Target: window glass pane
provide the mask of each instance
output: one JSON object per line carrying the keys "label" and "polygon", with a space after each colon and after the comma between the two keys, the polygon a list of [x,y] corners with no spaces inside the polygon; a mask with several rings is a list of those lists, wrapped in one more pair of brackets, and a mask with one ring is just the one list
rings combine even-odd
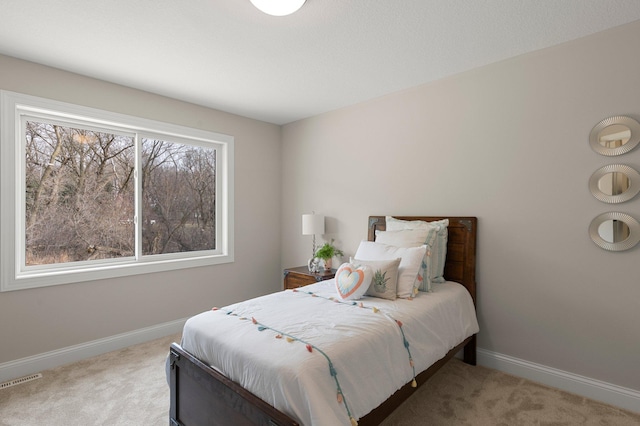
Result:
{"label": "window glass pane", "polygon": [[147,138],[142,138],[142,171],[142,255],[210,250],[216,250],[216,149],[212,148]]}
{"label": "window glass pane", "polygon": [[133,176],[135,153],[134,139],[131,137],[32,120],[25,123],[25,266],[53,264],[134,256],[134,196],[135,186]]}

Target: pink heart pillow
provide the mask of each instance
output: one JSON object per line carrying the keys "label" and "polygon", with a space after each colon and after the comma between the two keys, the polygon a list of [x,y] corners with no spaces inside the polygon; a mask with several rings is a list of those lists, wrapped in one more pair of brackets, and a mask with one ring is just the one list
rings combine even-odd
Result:
{"label": "pink heart pillow", "polygon": [[339,297],[343,300],[349,300],[360,299],[368,289],[372,279],[372,271],[370,267],[365,265],[360,266],[356,266],[350,263],[343,263],[338,269],[335,276],[336,289]]}

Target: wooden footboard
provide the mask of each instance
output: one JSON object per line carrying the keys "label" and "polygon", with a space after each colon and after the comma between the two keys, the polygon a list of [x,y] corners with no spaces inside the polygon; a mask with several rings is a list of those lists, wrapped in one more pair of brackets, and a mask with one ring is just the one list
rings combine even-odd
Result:
{"label": "wooden footboard", "polygon": [[[242,387],[208,366],[175,343],[170,347],[170,426],[236,426],[253,425],[276,426],[295,426],[297,422]],[[358,421],[359,426],[374,426],[379,424],[418,389],[407,384],[378,407]],[[475,335],[468,338],[429,368],[417,376],[418,388],[423,384],[460,350],[464,350],[464,358],[465,362],[475,365]]]}
{"label": "wooden footboard", "polygon": [[236,426],[253,425],[276,426],[295,426],[299,424],[287,416],[228,378],[205,364],[181,348],[178,344],[174,343],[170,349],[170,426],[193,426]]}

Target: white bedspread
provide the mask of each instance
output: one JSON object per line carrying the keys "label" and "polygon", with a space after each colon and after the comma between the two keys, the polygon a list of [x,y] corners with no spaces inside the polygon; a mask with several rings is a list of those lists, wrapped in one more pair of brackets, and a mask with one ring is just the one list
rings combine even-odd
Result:
{"label": "white bedspread", "polygon": [[[289,290],[261,297],[200,314],[188,320],[184,327],[182,347],[204,362],[209,364],[265,401],[305,425],[351,425],[347,406],[353,418],[358,419],[383,402],[398,389],[415,378],[403,337],[403,331],[418,375],[462,341],[479,330],[471,297],[462,285],[451,282],[435,285],[433,293],[422,293],[413,300],[399,299],[395,301],[367,297],[360,300],[355,305],[327,300],[336,294],[333,280],[327,280],[295,291]],[[336,377],[347,405],[338,402]],[[337,372],[335,379],[330,373],[329,361]],[[306,292],[312,292],[319,297],[314,297]]]}

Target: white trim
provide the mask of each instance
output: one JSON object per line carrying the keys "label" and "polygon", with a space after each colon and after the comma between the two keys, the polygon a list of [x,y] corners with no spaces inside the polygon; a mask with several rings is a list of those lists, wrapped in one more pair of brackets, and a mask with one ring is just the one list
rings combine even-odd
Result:
{"label": "white trim", "polygon": [[[134,345],[181,332],[187,318],[177,320],[124,333],[52,351],[0,364],[0,383],[19,377],[64,365]],[[169,349],[167,346],[167,354]]]}
{"label": "white trim", "polygon": [[627,388],[572,373],[483,349],[477,349],[477,364],[516,376],[528,379],[541,384],[570,392],[591,399],[613,405],[634,412],[639,412],[640,402],[640,391]]}

